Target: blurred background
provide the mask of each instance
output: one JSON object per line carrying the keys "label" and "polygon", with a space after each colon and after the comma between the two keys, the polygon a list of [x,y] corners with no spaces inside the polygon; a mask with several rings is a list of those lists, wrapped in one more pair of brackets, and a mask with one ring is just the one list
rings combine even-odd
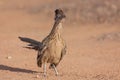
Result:
{"label": "blurred background", "polygon": [[[64,58],[63,60],[58,67],[59,72],[60,70],[60,76],[58,77],[62,80],[120,80],[120,57],[119,59],[120,53],[120,0],[0,0],[0,80],[22,80],[35,80],[33,79],[40,80],[42,77],[42,69],[38,68],[36,64],[36,54],[37,52],[29,50],[23,48],[26,44],[22,42],[18,39],[18,36],[28,37],[34,39],[41,41],[46,36],[48,35],[54,23],[54,10],[58,8],[62,8],[66,15],[65,23],[64,21],[63,26],[63,32],[62,34],[64,39],[65,39],[68,46],[67,54]],[[50,70],[48,72],[48,77],[46,77],[50,80],[55,80],[58,78],[54,76],[53,77],[54,73]],[[41,76],[39,77],[35,75],[39,74]],[[35,73],[35,71],[38,71],[39,73]]]}
{"label": "blurred background", "polygon": [[[0,12],[2,13],[0,14],[9,12],[17,15],[18,12],[20,17],[22,14],[34,16],[38,16],[37,18],[41,20],[41,16],[40,15],[44,16],[43,18],[49,21],[48,19],[52,18],[53,12],[56,8],[60,8],[64,9],[64,10],[67,15],[67,22],[73,23],[71,24],[77,23],[84,24],[91,23],[95,24],[108,23],[119,23],[120,19],[119,20],[120,14],[120,4],[119,6],[120,0],[88,0],[56,0],[47,0],[43,1],[39,0],[7,0],[0,0]],[[4,16],[6,14],[2,15]],[[14,14],[13,18],[15,16]]]}

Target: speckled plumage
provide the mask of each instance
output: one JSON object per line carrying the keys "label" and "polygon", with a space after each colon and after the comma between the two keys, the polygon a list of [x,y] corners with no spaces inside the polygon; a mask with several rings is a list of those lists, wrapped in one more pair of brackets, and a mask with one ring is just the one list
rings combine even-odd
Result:
{"label": "speckled plumage", "polygon": [[55,71],[58,76],[58,73],[56,67],[62,59],[63,57],[66,53],[66,46],[65,42],[62,37],[61,35],[62,23],[62,19],[66,17],[65,16],[62,10],[60,9],[56,9],[55,12],[55,21],[52,29],[49,35],[43,39],[43,41],[41,42],[28,38],[23,37],[19,37],[22,41],[30,43],[26,48],[33,49],[38,51],[37,58],[37,63],[38,67],[42,67],[42,64],[44,64],[44,75],[46,75],[46,63],[50,63],[50,67],[48,68],[54,68]]}

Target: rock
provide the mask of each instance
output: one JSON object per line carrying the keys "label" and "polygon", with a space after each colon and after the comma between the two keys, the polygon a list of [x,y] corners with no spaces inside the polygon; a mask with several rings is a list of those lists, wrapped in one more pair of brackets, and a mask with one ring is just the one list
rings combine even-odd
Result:
{"label": "rock", "polygon": [[12,59],[12,56],[8,56],[7,59]]}
{"label": "rock", "polygon": [[40,76],[38,75],[36,75],[36,78],[40,78]]}

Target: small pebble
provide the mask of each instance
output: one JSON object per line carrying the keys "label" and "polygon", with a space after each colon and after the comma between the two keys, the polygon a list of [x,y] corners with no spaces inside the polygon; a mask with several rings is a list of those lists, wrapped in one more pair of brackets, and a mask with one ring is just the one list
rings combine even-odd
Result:
{"label": "small pebble", "polygon": [[8,56],[7,59],[12,59],[12,57],[10,56]]}
{"label": "small pebble", "polygon": [[36,75],[36,78],[40,78],[40,76],[38,75]]}

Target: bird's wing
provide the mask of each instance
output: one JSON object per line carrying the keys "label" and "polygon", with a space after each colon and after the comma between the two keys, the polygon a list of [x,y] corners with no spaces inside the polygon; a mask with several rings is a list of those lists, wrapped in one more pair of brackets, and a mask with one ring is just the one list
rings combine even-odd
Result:
{"label": "bird's wing", "polygon": [[66,53],[66,51],[67,49],[66,44],[63,49],[62,49],[60,61],[61,61],[63,57]]}
{"label": "bird's wing", "polygon": [[42,46],[42,43],[33,39],[24,37],[18,37],[21,41],[29,43],[25,48],[37,50]]}
{"label": "bird's wing", "polygon": [[40,68],[42,65],[42,58],[46,49],[47,49],[47,46],[45,45],[40,47],[42,48],[38,50],[37,59],[37,64]]}

